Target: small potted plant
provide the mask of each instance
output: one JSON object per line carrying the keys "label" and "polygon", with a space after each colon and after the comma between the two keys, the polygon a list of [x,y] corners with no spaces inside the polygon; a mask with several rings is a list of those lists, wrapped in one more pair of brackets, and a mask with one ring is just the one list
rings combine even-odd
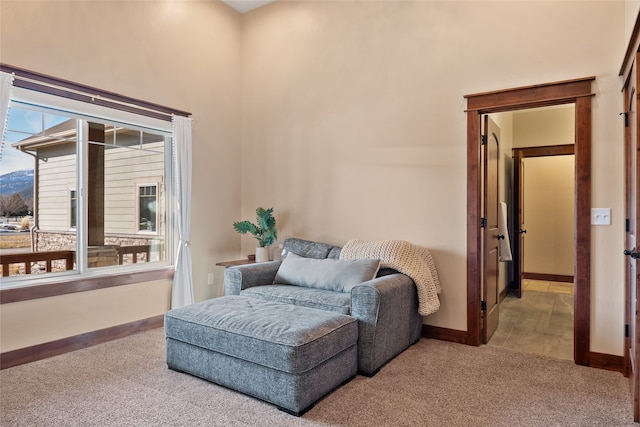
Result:
{"label": "small potted plant", "polygon": [[257,225],[247,221],[235,222],[233,225],[234,230],[241,234],[249,233],[258,240],[259,247],[256,248],[256,262],[260,262],[269,261],[269,253],[268,246],[275,242],[277,238],[276,221],[273,215],[273,208],[265,209],[260,207],[256,208]]}

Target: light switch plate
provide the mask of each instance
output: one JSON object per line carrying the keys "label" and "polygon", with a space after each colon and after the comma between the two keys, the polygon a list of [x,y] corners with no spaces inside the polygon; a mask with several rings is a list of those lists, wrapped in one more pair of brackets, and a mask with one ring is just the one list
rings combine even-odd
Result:
{"label": "light switch plate", "polygon": [[611,208],[591,208],[591,225],[611,225]]}

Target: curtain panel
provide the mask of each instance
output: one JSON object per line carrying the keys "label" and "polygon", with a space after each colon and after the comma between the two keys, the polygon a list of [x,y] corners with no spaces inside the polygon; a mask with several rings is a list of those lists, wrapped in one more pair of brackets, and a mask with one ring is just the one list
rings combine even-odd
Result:
{"label": "curtain panel", "polygon": [[[11,94],[11,90],[13,85],[14,76],[11,74],[3,72],[0,72],[0,124],[2,125],[2,129],[0,135],[0,153],[2,153],[4,142],[4,136],[6,131]],[[0,158],[2,157],[0,154]]]}
{"label": "curtain panel", "polygon": [[175,263],[175,272],[173,282],[171,308],[177,308],[187,306],[194,303],[192,269],[192,260],[190,244],[190,218],[192,178],[191,172],[192,166],[192,119],[174,115],[172,120],[173,128],[175,169],[175,198],[179,241]]}

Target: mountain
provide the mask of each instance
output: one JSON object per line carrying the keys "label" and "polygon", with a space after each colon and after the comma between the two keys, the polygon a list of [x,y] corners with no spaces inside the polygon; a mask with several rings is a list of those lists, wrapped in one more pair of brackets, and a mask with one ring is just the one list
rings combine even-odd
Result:
{"label": "mountain", "polygon": [[11,172],[6,174],[0,175],[0,195],[11,195],[15,193],[24,191],[29,192],[32,194],[34,181],[34,170],[22,170]]}

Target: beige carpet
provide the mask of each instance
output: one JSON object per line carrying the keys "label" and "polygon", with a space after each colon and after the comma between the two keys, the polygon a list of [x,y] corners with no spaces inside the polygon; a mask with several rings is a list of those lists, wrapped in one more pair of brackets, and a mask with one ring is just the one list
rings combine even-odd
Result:
{"label": "beige carpet", "polygon": [[634,425],[631,418],[632,411],[628,380],[618,373],[577,366],[571,362],[530,355],[488,346],[472,347],[433,340],[423,339],[385,366],[372,378],[358,376],[320,401],[301,418],[292,417],[265,403],[193,377],[168,370],[164,361],[164,334],[159,329],[49,359],[0,371],[0,425],[5,426],[598,426]]}

